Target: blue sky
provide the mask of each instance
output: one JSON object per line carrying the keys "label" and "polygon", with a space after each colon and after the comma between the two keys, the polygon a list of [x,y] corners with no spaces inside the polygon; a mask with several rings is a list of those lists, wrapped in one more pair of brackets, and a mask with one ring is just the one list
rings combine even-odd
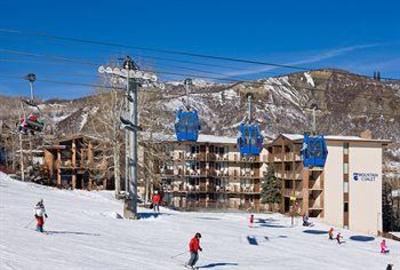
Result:
{"label": "blue sky", "polygon": [[[189,1],[148,1],[53,1],[44,0],[40,1],[2,1],[0,11],[0,28],[36,32],[43,32],[56,35],[103,41],[110,41],[123,44],[173,50],[181,50],[199,53],[248,59],[268,62],[297,65],[309,68],[334,67],[369,75],[378,68],[383,76],[400,78],[400,5],[399,1],[254,1],[215,0]],[[205,76],[241,79],[254,79],[294,71],[287,69],[275,69],[271,67],[219,61],[183,56],[170,55],[139,50],[106,47],[52,40],[29,36],[0,33],[0,75],[15,75],[22,76],[30,72],[36,73],[38,78],[79,83],[99,83],[95,66],[51,61],[46,57],[29,57],[7,53],[7,50],[77,58],[96,63],[105,63],[127,54],[133,55],[142,66],[159,71],[166,71]],[[37,93],[42,99],[55,97],[70,98],[86,95],[94,92],[91,87],[45,83],[38,81],[36,85]],[[23,80],[0,77],[0,94],[15,95],[28,95],[28,84]],[[185,61],[199,62],[203,65],[173,62],[153,58],[159,57]],[[181,79],[186,76],[167,77],[161,74],[161,79]]]}

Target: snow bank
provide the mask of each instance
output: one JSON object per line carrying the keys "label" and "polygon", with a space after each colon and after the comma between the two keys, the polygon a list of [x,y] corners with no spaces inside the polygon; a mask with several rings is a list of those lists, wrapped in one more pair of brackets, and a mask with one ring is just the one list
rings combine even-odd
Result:
{"label": "snow bank", "polygon": [[[379,238],[367,242],[353,241],[350,237],[359,234],[340,229],[347,242],[340,246],[333,241],[327,240],[326,232],[328,227],[317,223],[314,227],[306,229],[300,226],[297,219],[297,226],[291,227],[289,219],[280,215],[255,214],[257,224],[252,228],[247,227],[248,214],[240,213],[181,213],[162,208],[163,215],[156,217],[148,210],[140,209],[143,219],[134,221],[116,218],[122,211],[122,203],[113,199],[111,192],[66,191],[13,180],[0,172],[0,270],[21,269],[152,269],[183,269],[183,264],[188,258],[188,253],[172,258],[170,257],[186,251],[189,238],[196,232],[201,232],[203,249],[198,265],[206,269],[268,269],[281,270],[285,269],[330,270],[385,269],[386,263],[395,263],[395,268],[400,264],[399,257],[400,243],[388,240],[388,245],[393,251],[388,255],[379,255]],[[33,214],[32,207],[40,198],[44,199],[49,217],[45,225],[48,234],[41,234],[33,230],[34,225],[30,223]]]}
{"label": "snow bank", "polygon": [[313,79],[310,74],[311,73],[305,72],[304,75],[308,84],[313,87],[315,87],[315,84]]}

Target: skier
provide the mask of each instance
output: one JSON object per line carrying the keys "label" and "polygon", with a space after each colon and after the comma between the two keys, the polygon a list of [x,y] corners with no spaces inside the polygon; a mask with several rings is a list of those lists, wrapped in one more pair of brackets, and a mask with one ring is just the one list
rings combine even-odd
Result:
{"label": "skier", "polygon": [[254,214],[251,214],[249,220],[249,227],[253,228],[251,227],[253,227],[254,219]]}
{"label": "skier", "polygon": [[344,238],[342,237],[340,232],[339,232],[336,237],[336,239],[339,245],[340,244],[344,243],[345,242],[340,240]]}
{"label": "skier", "polygon": [[386,270],[392,270],[393,268],[393,264],[388,264],[386,268]]}
{"label": "skier", "polygon": [[34,208],[34,215],[37,221],[36,231],[42,232],[43,234],[44,216],[47,220],[48,216],[43,203],[43,199],[41,199],[36,205]]}
{"label": "skier", "polygon": [[309,218],[307,214],[304,214],[303,217],[303,226],[307,226],[306,227],[313,225],[308,221],[309,219]]}
{"label": "skier", "polygon": [[390,252],[391,251],[387,248],[385,239],[384,238],[380,244],[381,252],[382,254],[386,254]]}
{"label": "skier", "polygon": [[334,231],[333,227],[331,227],[328,232],[329,238],[329,240],[334,240],[334,233],[333,233]]}
{"label": "skier", "polygon": [[155,212],[159,213],[160,211],[159,206],[161,199],[160,193],[159,195],[157,190],[156,189],[155,193],[152,198],[153,208]]}
{"label": "skier", "polygon": [[189,244],[190,258],[187,264],[188,267],[189,265],[192,269],[196,269],[194,266],[198,260],[199,258],[198,252],[199,250],[202,251],[202,249],[200,246],[200,242],[201,234],[197,232],[193,238],[191,239]]}

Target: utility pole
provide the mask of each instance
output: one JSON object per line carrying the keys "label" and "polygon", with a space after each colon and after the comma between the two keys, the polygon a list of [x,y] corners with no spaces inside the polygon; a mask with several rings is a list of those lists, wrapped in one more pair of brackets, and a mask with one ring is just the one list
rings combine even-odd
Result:
{"label": "utility pole", "polygon": [[138,155],[137,132],[142,129],[138,126],[138,113],[137,109],[138,103],[138,88],[141,83],[148,82],[156,82],[157,78],[154,74],[140,71],[138,67],[132,59],[128,55],[124,60],[122,69],[100,66],[98,70],[101,73],[105,73],[115,75],[126,79],[126,95],[129,104],[127,114],[128,120],[121,116],[120,119],[124,128],[125,128],[128,134],[129,147],[126,146],[127,153],[126,162],[129,168],[126,172],[126,178],[129,171],[129,180],[126,184],[128,193],[125,199],[124,210],[124,217],[131,219],[138,219],[137,210],[137,204],[138,162]]}

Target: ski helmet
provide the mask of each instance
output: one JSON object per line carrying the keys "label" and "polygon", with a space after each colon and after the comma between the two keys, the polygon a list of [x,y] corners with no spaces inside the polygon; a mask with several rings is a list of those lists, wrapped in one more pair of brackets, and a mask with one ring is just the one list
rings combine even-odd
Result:
{"label": "ski helmet", "polygon": [[195,237],[200,238],[201,238],[201,235],[198,231],[195,235]]}

